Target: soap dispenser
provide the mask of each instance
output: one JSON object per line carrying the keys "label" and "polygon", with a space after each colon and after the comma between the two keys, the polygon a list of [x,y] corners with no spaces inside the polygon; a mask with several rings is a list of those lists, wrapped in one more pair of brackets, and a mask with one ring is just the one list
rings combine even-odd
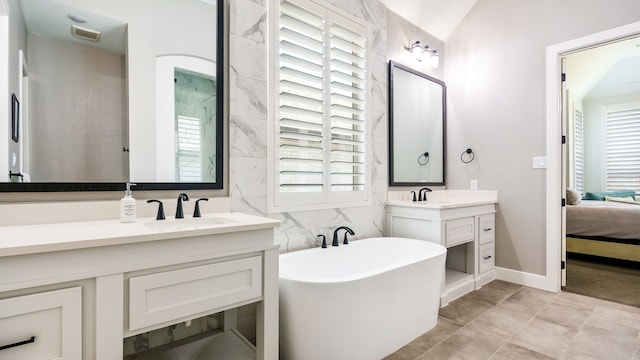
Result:
{"label": "soap dispenser", "polygon": [[131,186],[137,185],[133,183],[126,183],[126,189],[123,197],[120,201],[120,222],[124,223],[128,223],[136,221],[136,200],[132,196]]}

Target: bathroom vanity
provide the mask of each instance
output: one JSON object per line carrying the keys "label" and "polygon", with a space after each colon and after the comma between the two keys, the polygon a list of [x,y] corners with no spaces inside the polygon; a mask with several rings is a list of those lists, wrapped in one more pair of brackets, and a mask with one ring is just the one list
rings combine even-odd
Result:
{"label": "bathroom vanity", "polygon": [[478,288],[495,278],[495,205],[497,201],[497,191],[466,191],[442,190],[428,193],[428,202],[414,202],[408,199],[395,199],[391,197],[387,204],[387,236],[414,238],[440,243],[447,248],[447,255],[445,277],[441,293],[441,306],[446,306],[450,301]]}
{"label": "bathroom vanity", "polygon": [[257,359],[278,359],[278,245],[274,243],[273,229],[280,223],[275,220],[238,213],[228,212],[205,215],[201,218],[159,221],[148,218],[125,224],[110,220],[0,227],[0,347],[15,345],[0,351],[1,359],[25,359],[106,360],[123,359],[123,338],[252,303],[257,303]]}

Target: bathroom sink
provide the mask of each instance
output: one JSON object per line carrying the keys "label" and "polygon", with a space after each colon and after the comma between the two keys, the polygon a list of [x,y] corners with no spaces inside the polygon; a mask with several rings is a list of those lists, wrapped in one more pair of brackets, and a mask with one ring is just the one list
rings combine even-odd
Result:
{"label": "bathroom sink", "polygon": [[152,229],[165,230],[176,230],[195,229],[211,227],[217,225],[237,222],[235,220],[222,217],[202,217],[200,218],[169,219],[165,220],[154,220],[144,223],[144,225]]}

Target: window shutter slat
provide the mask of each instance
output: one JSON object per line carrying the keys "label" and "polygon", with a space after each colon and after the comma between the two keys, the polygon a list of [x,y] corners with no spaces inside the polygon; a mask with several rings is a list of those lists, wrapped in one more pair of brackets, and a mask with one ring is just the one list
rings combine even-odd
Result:
{"label": "window shutter slat", "polygon": [[575,189],[582,194],[584,193],[584,121],[583,112],[577,108],[574,112],[574,167],[575,185]]}
{"label": "window shutter slat", "polygon": [[631,189],[637,192],[640,190],[640,104],[636,103],[634,104],[626,104],[608,108],[605,112],[607,131],[607,141],[605,149],[606,155],[606,186],[607,190],[626,190]]}
{"label": "window shutter slat", "polygon": [[189,117],[178,115],[177,118],[176,140],[177,144],[176,149],[176,178],[182,181],[202,181],[201,128],[201,120],[198,118]]}

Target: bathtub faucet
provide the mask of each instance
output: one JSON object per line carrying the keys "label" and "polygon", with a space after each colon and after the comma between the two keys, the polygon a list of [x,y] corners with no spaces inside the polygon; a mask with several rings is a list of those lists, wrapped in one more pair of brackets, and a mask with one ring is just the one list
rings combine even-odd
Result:
{"label": "bathtub faucet", "polygon": [[347,245],[348,243],[347,234],[354,235],[355,235],[354,231],[348,227],[346,226],[340,226],[334,231],[333,236],[332,246],[339,246],[338,236],[338,231],[342,229],[346,230],[344,237],[344,239],[343,244]]}
{"label": "bathtub faucet", "polygon": [[[421,188],[419,191],[418,201],[427,201],[427,192],[431,192],[433,191],[429,188],[428,188],[424,187],[426,188]],[[424,190],[424,195],[423,193]]]}

